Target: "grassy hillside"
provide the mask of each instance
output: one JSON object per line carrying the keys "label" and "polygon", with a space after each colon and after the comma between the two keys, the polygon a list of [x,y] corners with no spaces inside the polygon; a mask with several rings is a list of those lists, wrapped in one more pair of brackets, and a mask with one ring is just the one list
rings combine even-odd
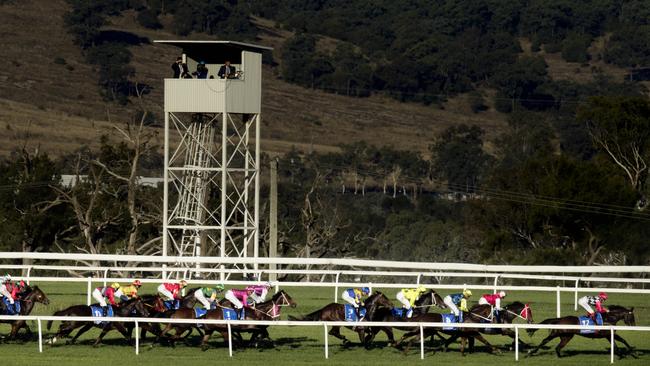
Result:
{"label": "grassy hillside", "polygon": [[[0,33],[7,42],[3,45],[4,65],[0,70],[0,153],[5,156],[11,150],[24,145],[37,147],[55,156],[85,145],[95,145],[100,135],[110,130],[110,125],[132,117],[138,108],[135,104],[121,106],[103,101],[97,87],[96,69],[85,63],[79,49],[64,28],[63,17],[68,8],[65,0],[38,1],[27,0],[0,5]],[[399,102],[387,97],[351,98],[307,89],[286,83],[279,79],[277,70],[265,65],[263,86],[262,133],[262,149],[269,153],[283,153],[294,147],[304,151],[333,151],[340,144],[363,140],[376,145],[384,145],[425,152],[435,134],[448,126],[460,123],[478,124],[488,132],[488,145],[505,126],[505,116],[491,109],[479,114],[471,113],[466,95],[457,96],[445,103],[444,108]],[[153,87],[151,93],[145,96],[144,104],[162,120],[163,78],[169,76],[169,66],[177,54],[177,48],[150,43],[155,39],[176,39],[180,38],[165,31],[147,30],[137,25],[134,12],[125,12],[123,16],[111,19],[110,29],[131,32],[148,41],[130,48],[134,56],[131,65],[136,69],[136,79]],[[279,49],[291,33],[274,27],[273,22],[257,18],[256,24],[261,29],[257,43],[274,47],[275,58],[279,60]],[[575,72],[581,67],[563,62],[557,55],[547,55],[551,72],[561,78],[584,79],[588,71]],[[190,35],[190,39],[208,39],[203,35]],[[322,42],[326,45],[334,41],[326,39]]]}

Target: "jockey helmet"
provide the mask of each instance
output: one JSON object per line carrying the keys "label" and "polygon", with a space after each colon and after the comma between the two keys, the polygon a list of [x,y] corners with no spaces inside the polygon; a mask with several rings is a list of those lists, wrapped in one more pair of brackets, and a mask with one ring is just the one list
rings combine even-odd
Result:
{"label": "jockey helmet", "polygon": [[271,288],[272,286],[271,282],[268,281],[264,283],[263,286],[267,288]]}
{"label": "jockey helmet", "polygon": [[181,288],[182,287],[186,287],[188,283],[187,282],[186,280],[180,280],[179,284]]}
{"label": "jockey helmet", "polygon": [[601,300],[607,300],[608,296],[605,292],[602,292],[598,295]]}
{"label": "jockey helmet", "polygon": [[142,285],[141,281],[136,279],[136,280],[133,281],[132,285],[138,287],[140,287]]}
{"label": "jockey helmet", "polygon": [[11,281],[11,279],[12,279],[10,274],[6,274],[3,279],[3,283],[6,283]]}
{"label": "jockey helmet", "polygon": [[24,280],[21,280],[19,283],[19,287],[24,287],[22,288],[26,287],[26,284]]}
{"label": "jockey helmet", "polygon": [[112,283],[110,287],[111,287],[116,290],[120,288],[120,284],[116,282],[117,283]]}
{"label": "jockey helmet", "polygon": [[467,289],[465,289],[463,290],[463,294],[465,297],[469,297],[473,295],[472,294],[471,290]]}
{"label": "jockey helmet", "polygon": [[225,288],[223,284],[216,284],[215,287],[215,289],[219,291],[223,291]]}
{"label": "jockey helmet", "polygon": [[362,293],[366,295],[370,294],[370,289],[367,287],[363,287],[361,290]]}
{"label": "jockey helmet", "polygon": [[423,286],[421,285],[417,287],[417,291],[420,292],[426,292],[426,288]]}
{"label": "jockey helmet", "polygon": [[506,292],[504,291],[500,291],[499,294],[500,297],[504,297],[506,296]]}

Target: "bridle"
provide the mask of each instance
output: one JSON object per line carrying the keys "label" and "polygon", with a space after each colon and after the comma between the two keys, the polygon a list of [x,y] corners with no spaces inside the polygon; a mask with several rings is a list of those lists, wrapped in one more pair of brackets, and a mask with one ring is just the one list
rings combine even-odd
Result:
{"label": "bridle", "polygon": [[265,311],[258,309],[254,307],[252,309],[256,312],[261,313],[273,319],[276,319],[280,317],[280,307],[291,306],[291,302],[287,299],[286,294],[283,290],[280,294],[280,298],[276,300],[271,300],[272,305],[269,311]]}

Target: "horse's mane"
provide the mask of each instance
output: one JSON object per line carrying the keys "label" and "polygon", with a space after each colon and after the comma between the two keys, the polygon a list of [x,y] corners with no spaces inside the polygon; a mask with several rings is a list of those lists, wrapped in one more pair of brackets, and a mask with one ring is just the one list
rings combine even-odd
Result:
{"label": "horse's mane", "polygon": [[631,309],[620,305],[609,305],[608,307],[610,311],[625,312],[631,311]]}
{"label": "horse's mane", "polygon": [[505,308],[509,308],[517,306],[521,306],[522,307],[526,306],[525,304],[519,301],[516,301],[509,304],[505,305]]}

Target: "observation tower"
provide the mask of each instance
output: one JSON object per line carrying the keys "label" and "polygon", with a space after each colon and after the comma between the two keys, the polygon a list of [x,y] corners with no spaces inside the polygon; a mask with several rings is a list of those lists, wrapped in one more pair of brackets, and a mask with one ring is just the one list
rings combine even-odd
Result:
{"label": "observation tower", "polygon": [[[171,255],[196,257],[209,256],[258,257],[259,227],[261,82],[262,76],[262,52],[271,48],[245,43],[228,41],[155,40],[155,43],[171,45],[180,48],[179,55],[191,74],[202,63],[208,68],[206,78],[165,78],[164,83],[164,115],[165,119],[164,160],[163,256]],[[218,72],[228,60],[230,75],[221,77]],[[201,276],[200,271],[189,271],[194,277]],[[195,268],[202,267],[196,262]]]}

